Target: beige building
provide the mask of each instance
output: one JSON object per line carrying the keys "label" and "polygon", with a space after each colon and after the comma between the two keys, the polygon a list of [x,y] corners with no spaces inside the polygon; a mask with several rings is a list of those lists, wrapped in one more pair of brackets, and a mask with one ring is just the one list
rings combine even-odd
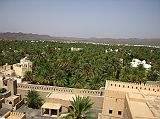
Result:
{"label": "beige building", "polygon": [[5,108],[13,110],[17,110],[20,106],[24,104],[24,100],[21,99],[21,95],[19,94],[17,94],[17,81],[13,79],[8,79],[7,82],[7,86],[4,85],[2,80],[1,82],[0,80],[1,86],[0,88],[6,88],[7,90],[8,91],[4,93],[0,93],[0,108]]}
{"label": "beige building", "polygon": [[21,59],[20,62],[21,63],[13,64],[13,69],[15,72],[16,77],[17,76],[24,77],[26,71],[32,71],[32,63],[29,59],[28,61],[26,56],[25,58]]}
{"label": "beige building", "polygon": [[8,112],[4,115],[3,115],[2,119],[26,119],[26,117],[25,113],[16,112],[12,112],[10,111]]}
{"label": "beige building", "polygon": [[8,65],[6,62],[5,66],[4,64],[0,70],[1,75],[6,78],[7,77],[13,77],[14,76],[23,78],[25,74],[26,71],[32,71],[32,62],[31,61],[26,58],[28,57],[26,57],[22,59],[21,58],[20,63],[17,63],[12,65]]}
{"label": "beige building", "polygon": [[50,103],[46,102],[42,105],[41,110],[41,115],[44,116],[54,117],[58,117],[59,116],[61,111],[62,111],[61,108],[62,110],[62,105],[60,104],[54,103]]}
{"label": "beige building", "polygon": [[103,105],[103,109],[102,113],[99,114],[99,119],[160,119],[160,88],[159,86],[151,85],[142,85],[138,84],[121,82],[111,81],[106,81],[105,92]]}

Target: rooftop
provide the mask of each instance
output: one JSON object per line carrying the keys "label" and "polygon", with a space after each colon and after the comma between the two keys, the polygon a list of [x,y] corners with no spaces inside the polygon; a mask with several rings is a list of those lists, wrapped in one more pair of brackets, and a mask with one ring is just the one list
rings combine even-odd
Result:
{"label": "rooftop", "polygon": [[153,119],[154,117],[153,113],[151,111],[148,107],[146,103],[143,102],[131,101],[130,100],[129,104],[131,111],[133,114],[133,115],[136,119],[140,118]]}
{"label": "rooftop", "polygon": [[58,109],[56,110],[60,109],[61,105],[62,104],[52,103],[45,102],[42,106],[41,108],[54,109]]}
{"label": "rooftop", "polygon": [[69,101],[73,100],[73,98],[77,95],[73,94],[69,94],[63,93],[53,92],[47,97],[50,98],[57,98],[63,100],[69,100],[67,101],[71,100]]}
{"label": "rooftop", "polygon": [[15,95],[11,96],[5,99],[12,100],[13,100],[19,97],[20,96],[16,96]]}

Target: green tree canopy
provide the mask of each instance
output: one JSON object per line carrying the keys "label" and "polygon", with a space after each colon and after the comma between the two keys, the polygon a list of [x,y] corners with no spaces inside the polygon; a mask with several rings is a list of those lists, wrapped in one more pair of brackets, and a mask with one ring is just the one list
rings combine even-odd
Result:
{"label": "green tree canopy", "polygon": [[36,109],[40,108],[40,107],[42,104],[43,99],[41,98],[37,91],[33,90],[29,90],[27,93],[26,98],[27,103],[26,103],[28,107],[32,108],[36,108]]}
{"label": "green tree canopy", "polygon": [[62,114],[62,116],[60,116],[60,119],[88,119],[93,118],[91,110],[93,103],[92,103],[90,98],[88,96],[86,97],[75,96],[77,97],[73,98],[73,101],[70,101],[71,105],[72,106],[68,107],[68,112],[66,114]]}

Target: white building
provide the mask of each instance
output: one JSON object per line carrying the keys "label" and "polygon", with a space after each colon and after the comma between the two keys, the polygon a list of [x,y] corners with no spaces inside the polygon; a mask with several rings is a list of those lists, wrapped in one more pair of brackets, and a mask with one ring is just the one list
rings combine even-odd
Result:
{"label": "white building", "polygon": [[77,48],[71,47],[71,51],[80,51],[84,49],[82,48]]}
{"label": "white building", "polygon": [[131,63],[130,61],[132,67],[138,67],[138,65],[142,64],[145,69],[147,70],[151,69],[151,65],[150,64],[146,64],[146,61],[145,60],[141,61],[138,59],[133,59]]}

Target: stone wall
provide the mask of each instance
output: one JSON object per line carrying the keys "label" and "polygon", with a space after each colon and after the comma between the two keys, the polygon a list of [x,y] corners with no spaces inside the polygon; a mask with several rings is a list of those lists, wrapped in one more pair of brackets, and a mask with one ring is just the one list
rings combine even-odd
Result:
{"label": "stone wall", "polygon": [[11,96],[11,91],[8,91],[4,93],[0,93],[0,100],[2,98],[6,98],[10,96]]}
{"label": "stone wall", "polygon": [[[113,119],[111,118],[116,119],[122,119],[123,117],[123,113],[125,113],[124,110],[124,105],[125,97],[126,93],[125,92],[121,92],[115,91],[106,90],[105,93],[104,101],[103,106],[103,111],[101,117],[103,119],[111,119],[109,118]],[[119,111],[121,114],[118,114]]]}
{"label": "stone wall", "polygon": [[0,100],[0,108],[2,108],[2,103],[6,102],[5,101],[5,99],[3,98],[1,99]]}
{"label": "stone wall", "polygon": [[2,103],[2,108],[12,109],[14,107],[10,104]]}
{"label": "stone wall", "polygon": [[[104,91],[102,90],[96,90],[82,89],[68,88],[62,87],[50,86],[42,85],[26,84],[22,84],[18,83],[17,86],[17,91],[20,95],[21,93],[22,98],[26,98],[26,93],[27,95],[28,90],[36,90],[44,100],[45,101],[47,102],[58,103],[62,104],[64,106],[69,106],[71,102],[60,99],[54,98],[50,98],[46,95],[49,95],[50,92],[54,92],[70,94],[74,94],[79,95],[88,96],[90,97],[92,102],[94,102],[93,109],[97,110],[101,112],[102,110],[104,95]],[[63,106],[63,109],[61,110],[66,110]]]}
{"label": "stone wall", "polygon": [[24,100],[22,100],[18,102],[15,106],[13,110],[17,110],[19,108],[24,104]]}
{"label": "stone wall", "polygon": [[145,90],[149,91],[160,92],[160,86],[156,85],[141,84],[131,83],[124,82],[114,81],[107,80],[106,82],[107,86],[119,87],[123,88],[136,89]]}
{"label": "stone wall", "polygon": [[12,112],[10,111],[6,113],[3,117],[4,118],[8,118],[9,116],[13,116],[15,119],[17,117],[19,119],[26,119],[26,115],[24,113],[18,112]]}
{"label": "stone wall", "polygon": [[13,64],[13,68],[15,72],[15,75],[18,76],[22,76],[22,70],[21,66],[17,64]]}
{"label": "stone wall", "polygon": [[124,105],[125,106],[124,109],[125,113],[123,115],[124,119],[133,119],[133,114],[130,109],[129,104],[128,105],[129,99],[127,95],[126,94]]}
{"label": "stone wall", "polygon": [[57,92],[64,93],[77,94],[77,95],[79,94],[89,96],[103,96],[104,94],[103,95],[104,91],[102,90],[97,90],[81,89],[71,88],[61,87],[51,86],[43,85],[27,84],[18,83],[17,86],[17,87],[19,91],[21,90],[25,90],[25,89],[29,90],[33,89],[37,91],[48,92]]}

